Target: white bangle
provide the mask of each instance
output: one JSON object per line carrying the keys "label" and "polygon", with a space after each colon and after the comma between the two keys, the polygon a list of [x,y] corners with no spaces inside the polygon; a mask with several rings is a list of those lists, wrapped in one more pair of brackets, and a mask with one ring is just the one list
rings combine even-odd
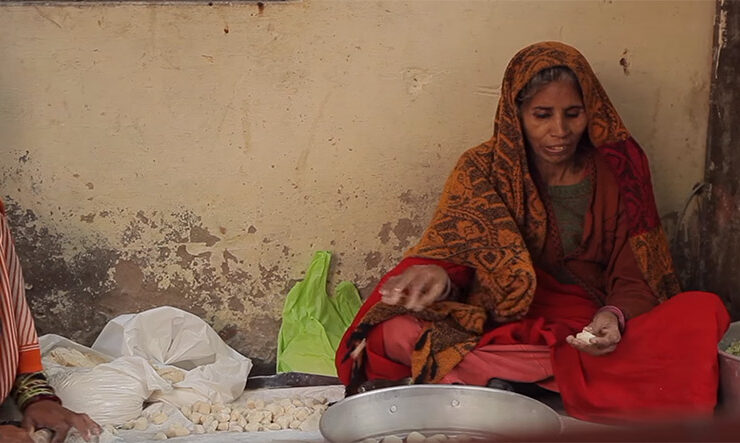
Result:
{"label": "white bangle", "polygon": [[442,294],[437,298],[437,301],[442,301],[446,299],[450,295],[452,288],[452,283],[450,278],[448,274],[447,276],[446,287]]}

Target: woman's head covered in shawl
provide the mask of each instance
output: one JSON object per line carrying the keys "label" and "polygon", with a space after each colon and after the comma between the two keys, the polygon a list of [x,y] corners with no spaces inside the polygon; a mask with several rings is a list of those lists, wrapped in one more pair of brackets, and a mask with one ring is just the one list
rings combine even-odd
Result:
{"label": "woman's head covered in shawl", "polygon": [[655,205],[647,160],[642,150],[631,137],[585,58],[574,48],[559,42],[542,42],[524,48],[513,57],[504,74],[492,139],[464,153],[449,178],[432,221],[419,243],[406,254],[444,260],[474,268],[477,274],[469,296],[469,302],[482,307],[500,321],[519,318],[526,312],[533,297],[536,283],[533,261],[542,251],[546,239],[548,215],[528,165],[525,139],[519,115],[517,95],[538,72],[561,65],[570,69],[578,80],[587,116],[587,133],[594,150],[605,159],[616,178],[622,203],[628,214],[630,242],[637,261],[648,283],[661,299],[677,293],[678,287],[667,246]]}
{"label": "woman's head covered in shawl", "polygon": [[[546,69],[556,67],[566,67],[575,74],[582,94],[587,113],[589,124],[588,132],[590,139],[595,146],[626,139],[629,135],[612,104],[584,56],[573,47],[557,42],[541,42],[529,46],[519,51],[510,61],[505,72],[501,88],[502,93],[499,103],[494,131],[494,139],[496,139],[501,126],[512,123],[510,119],[517,116],[518,110],[517,96],[536,75]],[[521,140],[521,132],[517,139]]]}

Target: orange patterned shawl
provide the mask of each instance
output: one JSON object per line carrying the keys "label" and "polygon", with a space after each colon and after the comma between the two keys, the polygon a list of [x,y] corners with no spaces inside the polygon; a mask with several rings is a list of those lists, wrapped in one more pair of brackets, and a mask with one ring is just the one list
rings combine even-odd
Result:
{"label": "orange patterned shawl", "polygon": [[517,94],[535,74],[544,69],[556,66],[566,66],[576,74],[581,87],[589,123],[588,134],[593,145],[607,160],[619,182],[620,192],[630,216],[630,243],[642,274],[660,301],[680,291],[667,244],[661,227],[654,201],[649,169],[645,155],[631,137],[585,58],[575,49],[559,42],[542,42],[522,49],[511,59],[504,76],[492,139],[464,153],[448,179],[434,217],[418,244],[407,252],[407,256],[433,258],[467,266],[477,270],[467,303],[482,307],[499,322],[515,320],[525,315],[534,295],[536,283],[533,261],[543,250],[547,229],[547,214],[528,165],[524,138],[515,101]]}

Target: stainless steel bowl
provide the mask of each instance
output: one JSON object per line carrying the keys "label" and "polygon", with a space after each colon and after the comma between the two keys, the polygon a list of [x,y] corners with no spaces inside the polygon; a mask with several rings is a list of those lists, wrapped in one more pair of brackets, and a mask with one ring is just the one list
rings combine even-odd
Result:
{"label": "stainless steel bowl", "polygon": [[451,385],[413,385],[380,389],[356,395],[340,401],[327,409],[320,420],[320,430],[325,439],[335,443],[355,442],[372,438],[378,439],[392,435],[402,437],[416,430],[427,436],[440,433],[448,435],[462,435],[490,439],[497,436],[503,439],[526,435],[555,435],[561,432],[561,422],[558,414],[548,406],[534,399],[512,392],[473,386]]}

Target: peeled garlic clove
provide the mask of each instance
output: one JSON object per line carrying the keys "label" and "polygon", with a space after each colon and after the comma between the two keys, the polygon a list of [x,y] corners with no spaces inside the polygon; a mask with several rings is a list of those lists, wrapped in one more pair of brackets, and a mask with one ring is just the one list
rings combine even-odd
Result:
{"label": "peeled garlic clove", "polygon": [[217,421],[214,420],[205,425],[204,426],[207,433],[212,433],[216,431],[219,424]]}
{"label": "peeled garlic clove", "polygon": [[422,434],[418,432],[414,431],[414,432],[409,433],[406,438],[406,442],[409,443],[421,443],[425,441],[426,441],[426,437]]}
{"label": "peeled garlic clove", "polygon": [[137,418],[134,422],[134,424],[133,429],[141,431],[147,429],[149,425],[149,420],[148,422],[147,418],[142,416],[142,417]]}
{"label": "peeled garlic clove", "polygon": [[228,427],[228,431],[231,432],[243,432],[244,430],[245,429],[237,424],[230,423]]}
{"label": "peeled garlic clove", "polygon": [[254,423],[250,422],[250,424],[249,422],[245,428],[245,431],[250,432],[257,432],[261,430],[262,429],[262,425],[259,423]]}
{"label": "peeled garlic clove", "polygon": [[576,335],[576,339],[580,340],[586,343],[590,343],[591,338],[593,338],[597,336],[595,335],[589,331],[585,330],[583,330]]}
{"label": "peeled garlic clove", "polygon": [[168,418],[167,414],[160,412],[161,413],[157,413],[152,416],[151,417],[151,422],[157,425],[164,423]]}
{"label": "peeled garlic clove", "polygon": [[153,436],[153,440],[164,440],[168,439],[167,435],[163,432],[158,432]]}

